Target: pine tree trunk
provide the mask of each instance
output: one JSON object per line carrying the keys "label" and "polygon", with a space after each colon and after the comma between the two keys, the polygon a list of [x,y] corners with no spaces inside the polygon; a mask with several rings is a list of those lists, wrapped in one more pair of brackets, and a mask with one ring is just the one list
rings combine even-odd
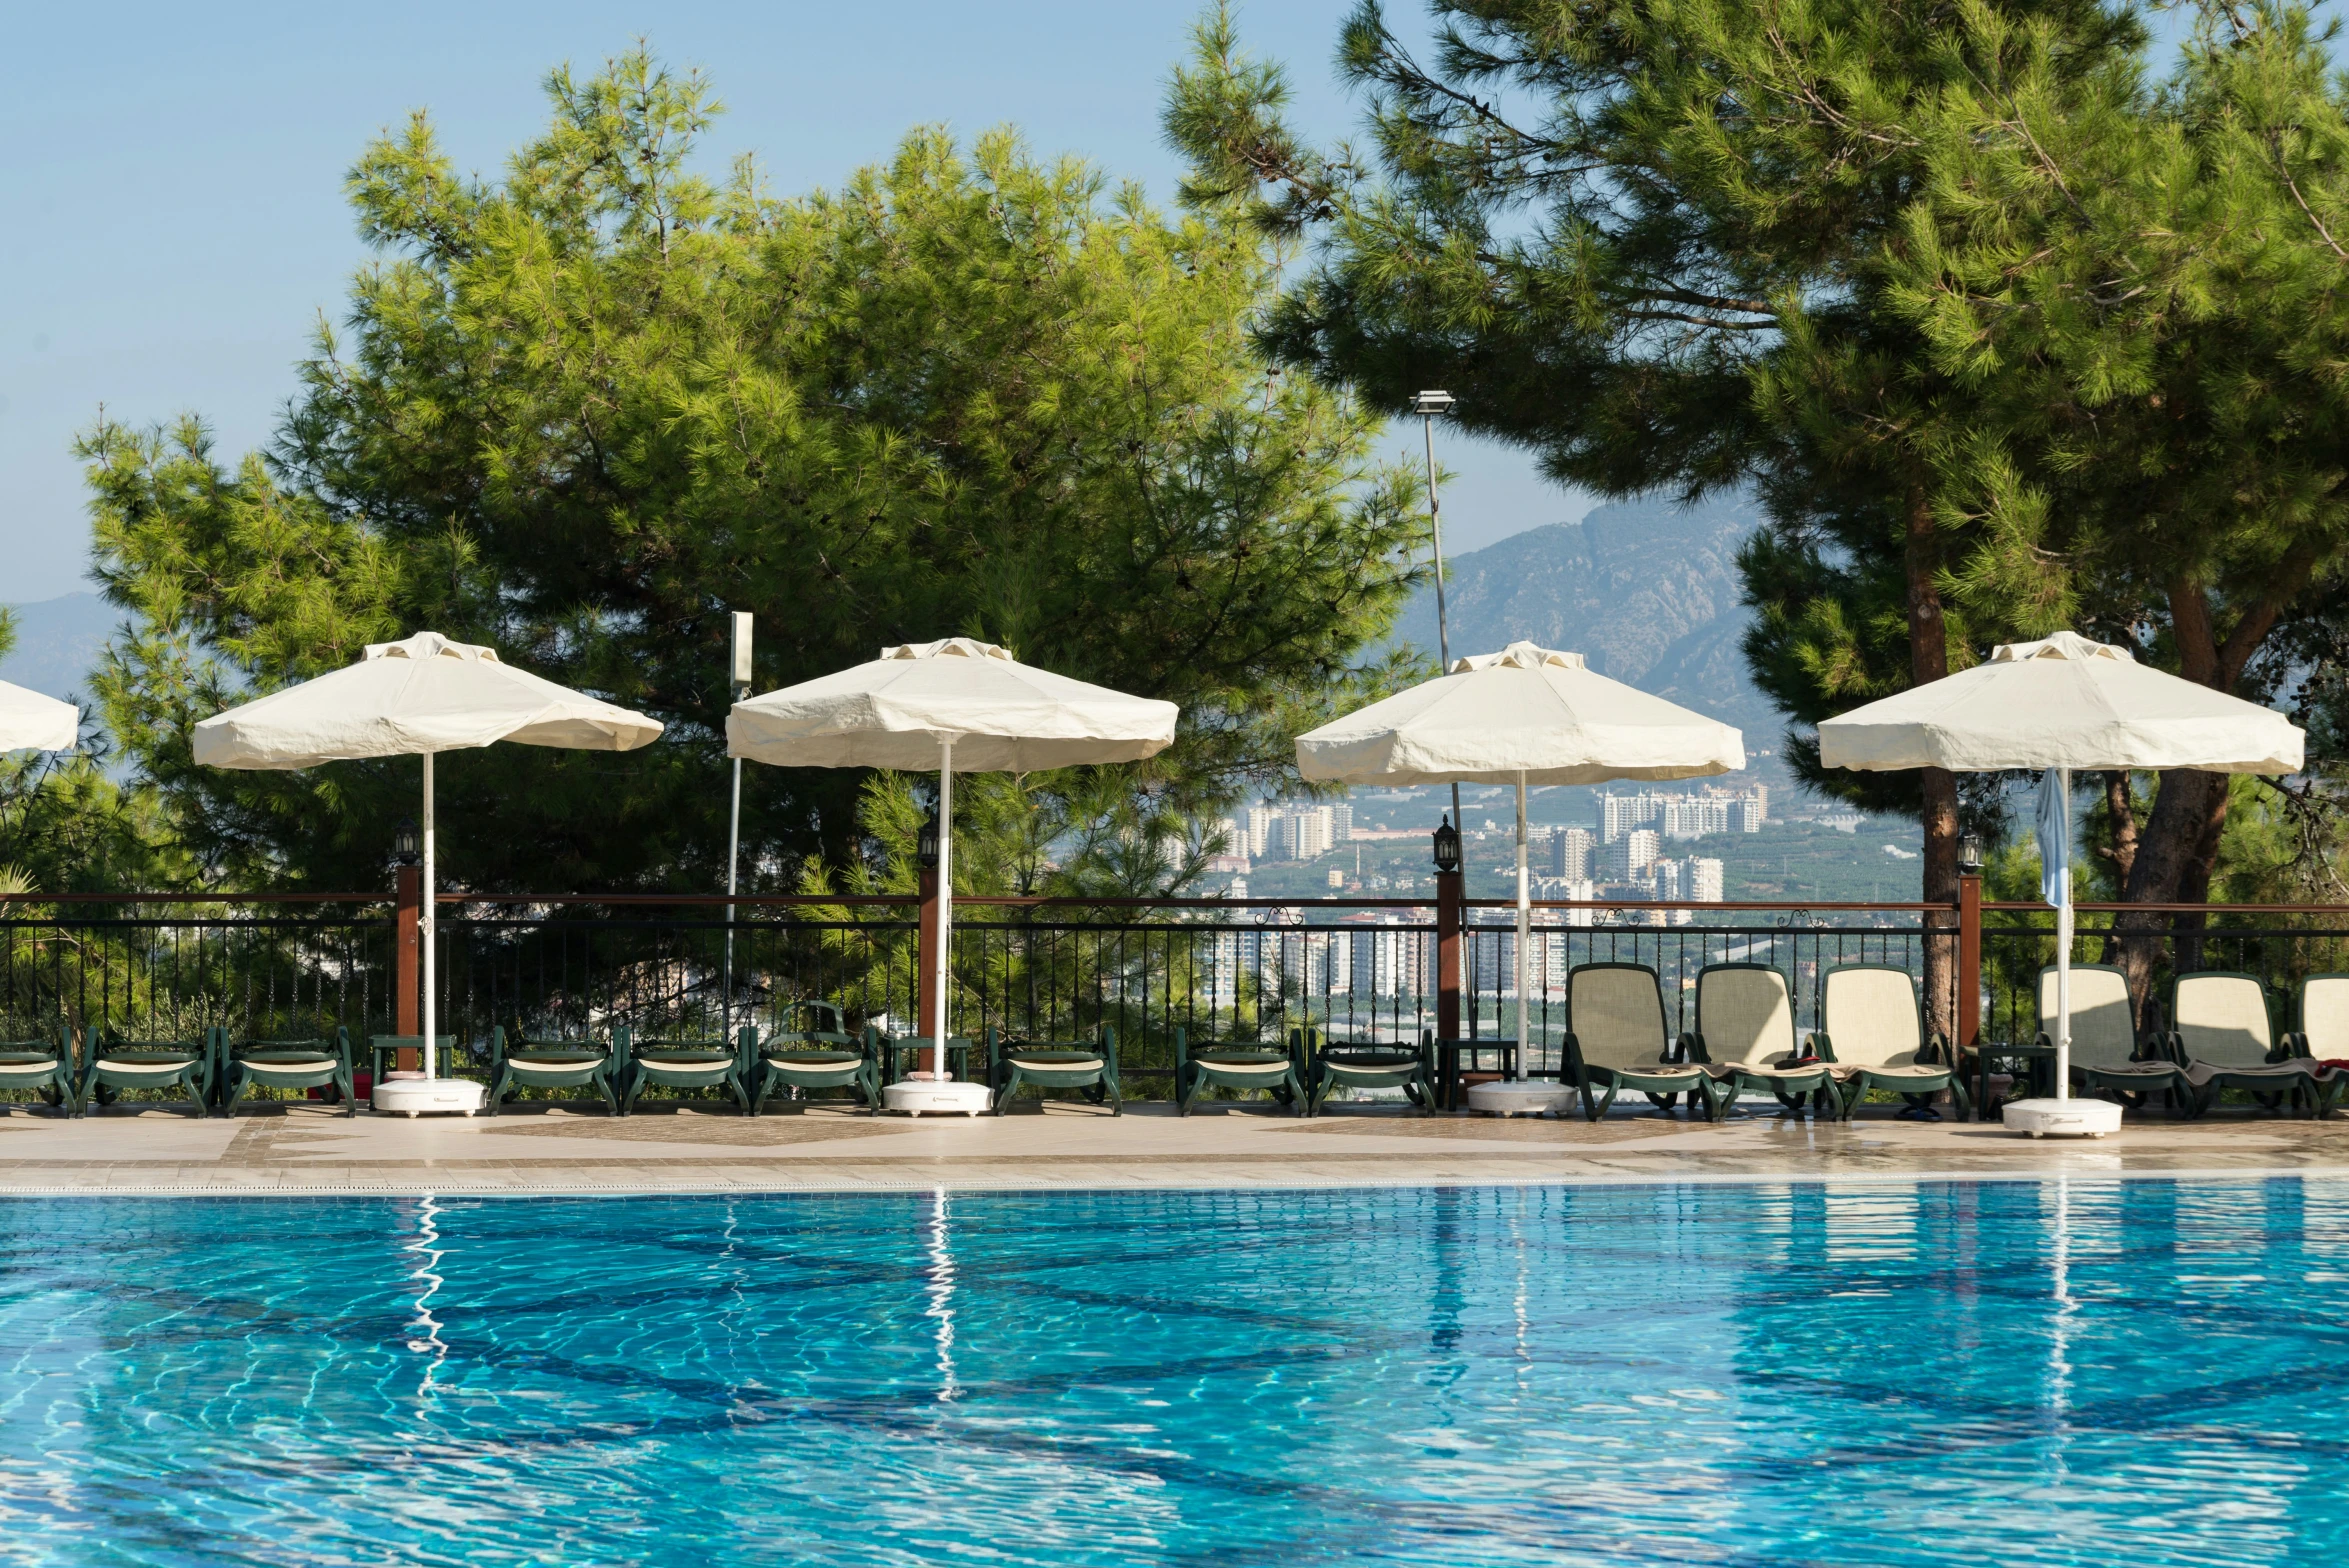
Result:
{"label": "pine tree trunk", "polygon": [[[1942,604],[1934,576],[1939,568],[1938,542],[1928,495],[1921,483],[1912,486],[1908,500],[1905,547],[1906,594],[1912,685],[1921,686],[1948,674],[1948,651]],[[1945,769],[1920,769],[1920,823],[1922,830],[1921,900],[1955,905],[1958,889],[1958,803],[1955,775]],[[1929,913],[1924,922],[1930,933],[1948,929],[1949,936],[1927,935],[1922,956],[1922,980],[1929,1029],[1946,1041],[1956,1041],[1954,913]]]}

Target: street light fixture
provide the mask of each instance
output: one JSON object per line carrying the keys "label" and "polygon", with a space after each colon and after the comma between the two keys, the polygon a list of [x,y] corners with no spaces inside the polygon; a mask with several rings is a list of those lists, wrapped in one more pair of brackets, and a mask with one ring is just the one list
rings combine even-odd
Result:
{"label": "street light fixture", "polygon": [[[1422,390],[1411,401],[1410,410],[1422,417],[1428,492],[1429,496],[1439,642],[1439,659],[1443,673],[1449,673],[1448,627],[1440,521],[1440,503],[1432,450],[1432,424],[1434,416],[1451,412],[1458,401],[1446,390]],[[1460,819],[1459,784],[1451,785],[1451,821]]]}
{"label": "street light fixture", "polygon": [[395,828],[394,853],[395,862],[401,866],[415,866],[421,861],[421,835],[417,824],[413,818],[402,818]]}
{"label": "street light fixture", "polygon": [[1462,864],[1461,835],[1448,815],[1433,835],[1433,857],[1437,872],[1449,874],[1458,872]]}
{"label": "street light fixture", "polygon": [[917,843],[917,854],[920,868],[934,872],[940,864],[940,819],[934,808],[930,815],[926,817],[919,831]]}
{"label": "street light fixture", "polygon": [[1982,870],[1984,859],[1983,841],[1978,833],[1968,832],[1961,836],[1958,849],[1958,869],[1964,875],[1978,875]]}

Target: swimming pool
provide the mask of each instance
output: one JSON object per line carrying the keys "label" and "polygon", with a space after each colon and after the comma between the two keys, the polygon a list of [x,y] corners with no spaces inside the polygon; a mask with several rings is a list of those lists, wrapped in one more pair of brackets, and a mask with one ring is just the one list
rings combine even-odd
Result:
{"label": "swimming pool", "polygon": [[76,1564],[1053,1564],[1630,1564],[2337,1563],[2349,1556],[2349,1188],[2313,1181],[1751,1186],[546,1200],[15,1200],[0,1209],[0,1562]]}

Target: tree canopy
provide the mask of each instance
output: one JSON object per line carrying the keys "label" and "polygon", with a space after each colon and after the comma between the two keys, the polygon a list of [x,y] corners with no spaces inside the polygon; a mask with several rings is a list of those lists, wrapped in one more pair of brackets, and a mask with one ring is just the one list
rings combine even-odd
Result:
{"label": "tree canopy", "polygon": [[[1161,214],[1080,162],[1039,162],[1007,131],[965,148],[927,129],[835,191],[777,199],[746,158],[721,182],[696,172],[694,140],[720,109],[700,75],[672,73],[638,50],[584,81],[561,69],[546,79],[552,123],[490,182],[459,175],[423,114],[366,148],[348,179],[360,231],[383,255],[355,279],[344,323],[323,329],[270,449],[225,462],[196,419],[149,432],[102,423],[86,436],[99,576],[111,601],[138,617],[97,682],[107,721],[208,873],[374,886],[397,818],[413,810],[416,762],[348,763],[291,774],[225,774],[192,766],[189,726],[229,703],[349,662],[365,645],[427,627],[496,646],[514,663],[651,713],[671,727],[659,745],[624,757],[502,748],[446,759],[439,774],[454,878],[513,890],[717,884],[723,878],[727,611],[755,613],[761,690],[843,668],[895,642],[974,634],[1049,668],[1184,705],[1178,746],[1125,776],[1180,818],[1287,767],[1287,737],[1390,674],[1368,660],[1410,586],[1409,547],[1425,529],[1407,473],[1368,460],[1379,417],[1348,394],[1266,366],[1248,336],[1280,261],[1261,231],[1217,213]],[[814,851],[851,864],[867,849],[855,777],[751,767],[745,790],[745,861],[772,884]],[[1082,781],[1022,786],[1091,813],[1103,797]]]}
{"label": "tree canopy", "polygon": [[[1243,56],[1227,10],[1211,11],[1169,101],[1168,131],[1194,162],[1193,192],[1314,247],[1263,334],[1276,357],[1394,408],[1420,385],[1450,386],[1468,425],[1535,450],[1554,477],[1608,493],[1752,486],[1770,519],[1740,563],[1756,619],[1746,650],[1758,681],[1793,721],[1790,752],[1809,781],[1884,809],[1906,797],[1926,826],[1925,896],[1953,896],[1959,796],[1949,776],[1838,778],[1817,769],[1807,728],[1822,718],[1972,662],[1996,642],[2075,620],[2199,681],[2256,697],[2273,691],[2282,660],[2272,636],[2339,576],[2343,558],[2339,289],[2349,257],[2343,90],[2303,9],[2287,4],[2211,5],[2172,73],[2155,71],[2143,5],[2092,0],[1749,0],[1693,6],[1649,0],[1431,0],[1436,42],[1423,62],[1366,0],[1344,27],[1339,58],[1368,101],[1369,151],[1312,148],[1285,128],[1280,70]],[[2167,774],[2142,825],[2126,778],[2113,789],[2133,900],[2196,899],[2207,889],[2230,793],[2209,775]]]}

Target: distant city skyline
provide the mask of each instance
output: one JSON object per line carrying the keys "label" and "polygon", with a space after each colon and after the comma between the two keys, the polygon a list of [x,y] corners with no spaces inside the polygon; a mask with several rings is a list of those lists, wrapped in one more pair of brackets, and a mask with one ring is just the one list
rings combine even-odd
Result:
{"label": "distant city skyline", "polygon": [[[199,413],[231,463],[269,438],[320,320],[339,323],[351,274],[369,259],[343,199],[343,177],[369,137],[427,108],[459,168],[495,178],[506,154],[545,123],[541,76],[563,61],[589,70],[642,35],[674,69],[705,68],[728,111],[705,137],[702,169],[721,177],[736,153],[755,152],[772,190],[781,196],[837,184],[857,166],[885,159],[914,125],[941,121],[961,136],[1013,122],[1041,153],[1084,156],[1110,180],[1138,179],[1157,203],[1170,203],[1179,169],[1157,126],[1163,81],[1185,52],[1196,0],[1105,7],[1055,0],[979,9],[927,1],[883,11],[815,5],[531,3],[486,8],[426,0],[392,13],[249,3],[224,12],[134,3],[109,11],[102,47],[72,8],[28,9],[16,23],[19,58],[39,61],[0,108],[0,124],[27,153],[12,170],[15,223],[0,241],[0,282],[12,304],[0,348],[0,603],[41,601],[88,588],[85,495],[70,443],[100,412],[136,427]],[[1529,528],[1579,518],[1590,502],[1542,480],[1528,454],[1442,435],[1438,458],[1458,475],[1444,493],[1447,550],[1464,553]],[[1348,0],[1293,0],[1242,10],[1247,46],[1290,67],[1299,126],[1324,139],[1354,132],[1358,120],[1330,66]],[[1382,446],[1393,457],[1418,452],[1417,422],[1404,420]],[[1421,26],[1415,7],[1401,6],[1397,26]]]}

